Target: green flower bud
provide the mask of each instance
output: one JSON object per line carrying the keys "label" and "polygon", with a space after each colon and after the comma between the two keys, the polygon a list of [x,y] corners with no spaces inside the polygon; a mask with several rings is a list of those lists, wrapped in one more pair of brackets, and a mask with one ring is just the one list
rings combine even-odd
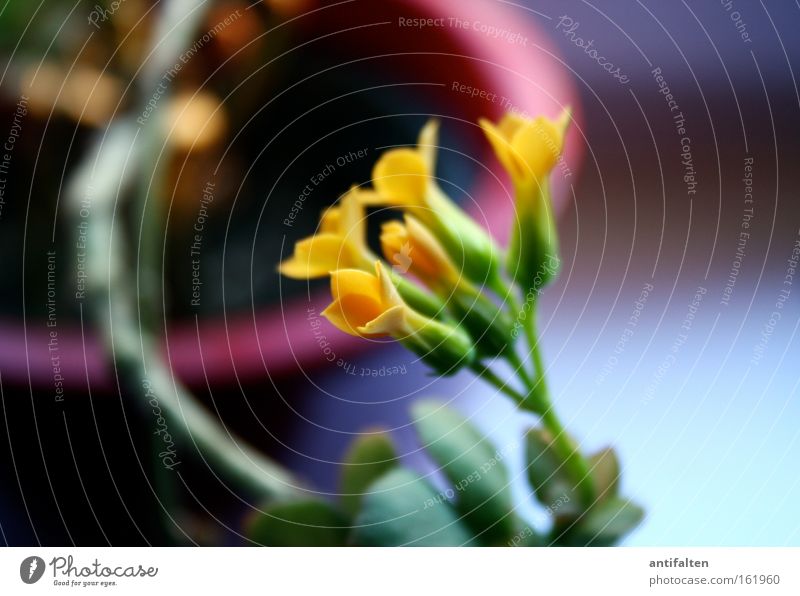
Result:
{"label": "green flower bud", "polygon": [[479,356],[494,356],[503,354],[509,349],[513,349],[513,324],[509,316],[491,300],[470,284],[462,283],[454,289],[447,306],[453,313],[454,317],[461,322],[469,333],[474,339]]}
{"label": "green flower bud", "polygon": [[401,343],[420,357],[442,376],[449,376],[454,374],[464,367],[472,364],[475,360],[476,354],[472,339],[461,327],[430,319],[410,310],[406,314],[406,322],[414,332],[400,339]]}

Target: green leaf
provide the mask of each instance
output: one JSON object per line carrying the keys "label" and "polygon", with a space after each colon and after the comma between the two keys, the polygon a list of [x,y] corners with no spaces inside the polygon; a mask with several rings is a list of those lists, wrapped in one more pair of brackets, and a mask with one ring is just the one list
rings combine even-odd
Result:
{"label": "green leaf", "polygon": [[265,546],[345,546],[349,525],[347,521],[330,503],[319,500],[303,500],[291,502],[272,503],[263,508],[252,517],[247,525],[247,536],[255,542]]}
{"label": "green leaf", "polygon": [[575,484],[569,476],[567,468],[552,448],[552,435],[544,429],[534,428],[527,433],[527,464],[528,478],[538,500],[546,509],[548,513],[562,519],[573,518],[581,513],[580,500]]}
{"label": "green leaf", "polygon": [[644,517],[644,510],[630,501],[618,498],[613,498],[601,502],[591,509],[585,520],[580,524],[582,532],[594,536],[594,541],[601,545],[610,545],[622,538],[636,527]]}
{"label": "green leaf", "polygon": [[381,432],[361,436],[352,443],[344,459],[341,480],[341,503],[343,508],[350,516],[354,516],[357,512],[364,493],[371,484],[390,469],[397,465],[397,456],[388,433]]}
{"label": "green leaf", "polygon": [[370,486],[362,500],[362,508],[354,523],[353,534],[353,543],[359,546],[458,546],[470,544],[474,537],[461,522],[456,512],[449,504],[442,494],[436,492],[431,485],[415,473],[403,468],[394,468]]}
{"label": "green leaf", "polygon": [[613,497],[617,495],[620,475],[620,467],[618,459],[615,452],[611,447],[607,447],[589,457],[589,465],[592,470],[592,476],[594,480],[595,488],[598,499],[603,500]]}
{"label": "green leaf", "polygon": [[636,527],[643,520],[645,510],[630,501],[616,497],[612,497],[598,503],[572,528],[565,533],[559,540],[559,544],[567,546],[610,546],[615,544]]}
{"label": "green leaf", "polygon": [[473,530],[482,544],[506,544],[515,535],[515,519],[507,469],[503,462],[504,455],[500,453],[462,416],[455,411],[436,402],[425,401],[416,403],[412,410],[416,429],[426,450],[439,465],[453,486],[453,496],[466,524]]}

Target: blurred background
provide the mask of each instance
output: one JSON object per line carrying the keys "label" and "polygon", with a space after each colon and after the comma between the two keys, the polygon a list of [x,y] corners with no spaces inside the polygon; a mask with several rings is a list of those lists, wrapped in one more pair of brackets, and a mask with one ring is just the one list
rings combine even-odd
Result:
{"label": "blurred background", "polygon": [[[623,492],[646,508],[647,518],[626,545],[799,545],[800,278],[795,276],[800,245],[799,98],[794,68],[800,63],[800,6],[783,1],[691,3],[455,0],[191,2],[45,0],[7,3],[0,11],[0,255],[4,277],[0,297],[0,429],[0,537],[7,545],[141,545],[174,543],[155,485],[147,440],[153,426],[120,391],[85,300],[83,221],[91,223],[91,186],[76,219],[65,206],[70,179],[112,122],[130,117],[142,131],[164,126],[164,141],[155,155],[164,179],[151,193],[168,215],[162,251],[165,319],[160,328],[171,369],[229,429],[289,468],[324,494],[336,494],[339,463],[350,440],[368,428],[389,428],[409,464],[433,473],[409,425],[409,404],[431,395],[451,401],[510,454],[520,511],[537,526],[547,521],[525,492],[520,435],[531,420],[513,410],[507,399],[467,373],[443,381],[397,345],[356,341],[323,327],[336,359],[329,362],[310,323],[327,304],[326,284],[279,280],[275,267],[296,241],[314,231],[320,211],[355,183],[367,183],[375,159],[385,147],[413,143],[419,128],[432,114],[443,121],[438,174],[448,192],[501,240],[507,235],[511,188],[474,123],[481,116],[497,118],[508,109],[554,116],[567,104],[576,112],[563,165],[553,173],[564,263],[561,278],[544,294],[539,321],[556,409],[587,451],[613,443],[623,462]],[[235,544],[252,499],[221,479],[190,443],[183,443],[179,525],[199,544]],[[191,36],[164,35],[159,24],[170,9],[193,19]],[[131,216],[130,241],[138,246],[136,218]]]}

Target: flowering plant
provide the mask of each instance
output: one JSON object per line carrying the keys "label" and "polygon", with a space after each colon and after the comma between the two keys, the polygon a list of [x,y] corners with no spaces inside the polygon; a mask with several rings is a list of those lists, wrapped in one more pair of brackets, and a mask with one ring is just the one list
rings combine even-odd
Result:
{"label": "flowering plant", "polygon": [[[491,384],[540,422],[525,433],[525,469],[531,493],[553,519],[546,531],[532,527],[519,515],[512,499],[505,451],[498,450],[455,410],[429,400],[414,404],[412,415],[420,440],[450,484],[438,493],[427,479],[401,465],[388,432],[365,433],[350,446],[342,471],[340,499],[336,503],[323,499],[290,471],[236,435],[178,379],[162,350],[165,297],[163,257],[170,206],[170,167],[162,149],[176,146],[173,137],[198,143],[207,127],[183,126],[176,136],[165,111],[155,111],[145,127],[134,110],[113,119],[84,156],[65,189],[70,218],[85,237],[86,315],[96,326],[120,392],[138,407],[141,418],[157,425],[153,472],[165,525],[177,544],[193,538],[174,523],[186,485],[179,462],[192,451],[228,481],[266,503],[248,518],[245,539],[264,545],[599,545],[616,543],[641,521],[642,510],[619,495],[620,465],[612,448],[586,455],[564,429],[550,401],[535,323],[537,296],[558,274],[559,261],[555,220],[550,200],[549,175],[560,157],[571,115],[567,110],[555,120],[507,115],[498,124],[481,119],[480,126],[514,184],[516,207],[509,246],[504,250],[446,195],[435,179],[438,123],[430,120],[422,129],[417,146],[387,150],[374,166],[372,188],[354,187],[322,214],[317,234],[296,244],[293,254],[279,265],[282,274],[297,279],[330,278],[332,301],[323,314],[342,332],[362,337],[390,336],[412,351],[441,376],[467,370]],[[163,65],[176,64],[212,2],[193,1],[194,10],[161,10],[158,31],[172,32],[174,43],[155,36],[137,87],[138,105],[148,105],[163,76]],[[382,225],[379,250],[368,245],[366,217],[375,206],[398,210],[403,217]],[[497,361],[510,363],[514,377],[504,380],[494,369]]]}
{"label": "flowering plant", "polygon": [[[553,518],[548,534],[530,527],[514,511],[504,459],[471,424],[445,405],[426,401],[415,405],[413,415],[420,439],[454,488],[438,494],[428,481],[400,465],[387,433],[366,434],[351,446],[342,479],[343,500],[339,508],[319,500],[298,500],[275,504],[252,521],[251,532],[262,542],[313,544],[408,545],[613,545],[638,524],[644,512],[619,494],[620,465],[612,448],[586,456],[562,426],[550,398],[535,324],[536,302],[543,288],[558,275],[559,263],[556,223],[550,198],[550,173],[560,158],[571,117],[567,109],[557,119],[527,118],[510,112],[496,124],[484,119],[479,123],[499,161],[512,180],[515,194],[515,214],[506,251],[444,193],[435,176],[438,122],[432,119],[422,128],[416,147],[389,149],[374,165],[371,188],[354,187],[322,214],[317,233],[297,243],[293,254],[279,265],[282,275],[297,279],[330,277],[332,301],[322,314],[342,332],[363,337],[391,337],[416,354],[439,375],[450,375],[466,368],[511,398],[520,409],[536,415],[541,423],[526,433],[526,473],[533,495]],[[370,206],[397,209],[403,217],[383,224],[379,238],[383,260],[367,244],[367,219]],[[491,367],[499,359],[510,364],[516,378],[504,380]],[[519,307],[521,296],[531,301],[529,313]],[[305,530],[298,539],[298,523]]]}

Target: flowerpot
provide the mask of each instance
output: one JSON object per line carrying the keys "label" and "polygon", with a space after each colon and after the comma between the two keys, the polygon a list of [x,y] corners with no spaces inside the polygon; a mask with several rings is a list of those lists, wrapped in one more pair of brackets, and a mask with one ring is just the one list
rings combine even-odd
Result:
{"label": "flowerpot", "polygon": [[[314,99],[304,120],[324,119],[329,104],[346,113],[349,105],[359,105],[360,112],[349,115],[354,138],[358,138],[360,125],[387,132],[384,138],[364,137],[367,156],[351,169],[345,158],[355,148],[343,143],[334,159],[345,156],[338,193],[345,191],[349,183],[368,183],[368,173],[382,146],[414,142],[417,127],[431,114],[442,119],[441,177],[461,185],[459,202],[501,241],[507,236],[512,207],[509,185],[475,123],[479,117],[499,118],[508,108],[531,114],[557,115],[565,105],[572,105],[578,122],[566,143],[565,161],[574,172],[580,158],[580,109],[568,73],[534,17],[525,10],[489,0],[462,2],[455,0],[360,0],[320,8],[281,26],[289,29],[286,59],[298,64],[313,62],[315,71],[293,89],[276,87],[262,101],[269,117],[271,100]],[[319,313],[330,299],[324,284],[313,284],[288,296],[278,291],[279,298],[252,304],[172,321],[167,325],[165,342],[173,372],[192,388],[282,375],[325,362],[318,338],[308,326],[309,312]],[[94,387],[113,387],[113,373],[88,318],[81,323],[60,315],[56,329],[60,360],[55,374],[51,348],[54,328],[48,326],[46,316],[37,318],[7,318],[0,323],[0,366],[4,381],[31,385],[38,390],[54,389],[56,373],[65,390],[84,390],[88,378]],[[299,229],[284,225],[286,211],[267,200],[260,207],[260,218],[253,234],[282,238],[284,256],[299,237]],[[250,274],[258,273],[269,284],[284,284],[273,270],[282,254],[251,254]],[[370,345],[342,335],[336,339],[338,353],[349,356]],[[337,97],[323,81],[333,78],[353,84],[352,96]],[[474,164],[463,185],[455,152],[463,150]],[[556,205],[565,205],[567,177],[556,174],[554,181]],[[262,177],[280,179],[284,174],[257,166]],[[73,254],[59,261],[61,271],[72,271]],[[238,209],[236,204],[220,209],[219,218],[227,218],[226,209]],[[331,204],[337,195],[331,187],[325,200]],[[317,138],[300,139],[311,149]],[[70,228],[66,247],[75,247]],[[307,216],[316,218],[309,205]],[[373,95],[382,99],[371,105]]]}

